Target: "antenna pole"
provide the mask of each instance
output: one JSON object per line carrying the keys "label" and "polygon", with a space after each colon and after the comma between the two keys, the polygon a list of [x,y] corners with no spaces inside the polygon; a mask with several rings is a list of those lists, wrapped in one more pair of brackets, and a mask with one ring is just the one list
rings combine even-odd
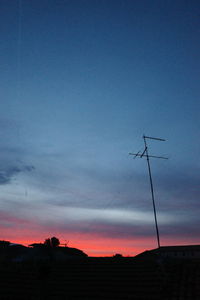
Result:
{"label": "antenna pole", "polygon": [[160,248],[160,240],[158,226],[156,210],[154,194],[153,182],[152,177],[150,163],[148,152],[147,141],[146,143],[146,138],[147,137],[143,136],[145,147],[146,156],[148,168],[150,183],[151,191],[153,206],[154,215],[156,230],[157,238],[158,248]]}

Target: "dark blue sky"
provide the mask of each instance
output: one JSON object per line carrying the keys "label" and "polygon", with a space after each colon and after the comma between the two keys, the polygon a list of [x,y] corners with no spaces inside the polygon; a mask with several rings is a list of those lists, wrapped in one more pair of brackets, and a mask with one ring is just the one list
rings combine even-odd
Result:
{"label": "dark blue sky", "polygon": [[[129,158],[128,153],[143,149],[142,134],[167,138],[167,143],[150,142],[151,154],[170,156],[169,161],[153,160],[152,165],[162,244],[184,243],[198,243],[199,239],[199,154],[199,144],[200,44],[200,5],[198,1],[185,1],[73,0],[12,1],[0,0],[0,33],[1,37],[0,60],[1,69],[0,152],[1,171],[0,176],[1,191],[0,202],[2,239],[29,241],[57,234],[60,239],[70,239],[74,247],[81,240],[85,251],[94,255],[119,251],[128,254],[156,246],[150,192],[145,160]],[[107,240],[111,248],[105,246]],[[119,242],[123,238],[123,247]]]}

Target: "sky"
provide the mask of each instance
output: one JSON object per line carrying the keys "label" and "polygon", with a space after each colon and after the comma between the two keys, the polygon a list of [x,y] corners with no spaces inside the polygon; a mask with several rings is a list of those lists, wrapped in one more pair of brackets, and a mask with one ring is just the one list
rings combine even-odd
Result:
{"label": "sky", "polygon": [[151,159],[151,164],[161,245],[200,244],[200,192],[199,188],[200,172],[199,152],[200,106],[199,102],[200,88],[200,1],[172,0],[163,1],[114,0],[0,0],[0,34],[1,38],[0,55],[0,201],[0,239],[28,245],[33,242],[42,242],[48,237],[57,236],[63,244],[81,249],[91,256],[108,256],[117,253],[129,256],[157,247],[156,235],[146,158],[134,158],[128,154],[144,150],[143,135],[165,138],[165,142],[148,140],[149,155],[168,156],[169,160]]}

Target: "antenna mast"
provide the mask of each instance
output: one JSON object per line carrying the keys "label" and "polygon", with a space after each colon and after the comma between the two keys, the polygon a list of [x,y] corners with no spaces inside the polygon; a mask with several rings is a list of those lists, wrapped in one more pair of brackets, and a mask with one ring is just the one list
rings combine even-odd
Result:
{"label": "antenna mast", "polygon": [[164,139],[152,137],[147,136],[143,135],[144,145],[145,146],[144,150],[141,155],[140,152],[140,151],[137,153],[129,153],[129,154],[134,156],[134,158],[138,157],[143,158],[141,157],[146,157],[148,169],[150,184],[151,192],[153,207],[155,223],[156,231],[157,238],[158,248],[160,248],[160,239],[158,226],[156,209],[155,202],[154,192],[152,176],[151,172],[150,159],[148,158],[152,157],[150,158],[168,159],[167,157],[149,155],[147,143],[146,139],[148,139],[160,141],[165,141]]}

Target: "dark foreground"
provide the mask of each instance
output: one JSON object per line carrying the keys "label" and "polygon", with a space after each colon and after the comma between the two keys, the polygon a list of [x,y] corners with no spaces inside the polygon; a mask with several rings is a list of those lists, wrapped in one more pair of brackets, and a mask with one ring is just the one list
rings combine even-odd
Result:
{"label": "dark foreground", "polygon": [[21,263],[5,262],[0,264],[1,271],[0,290],[0,300],[27,300],[31,299],[40,300],[62,299],[71,300],[105,300],[109,299],[122,300],[154,300],[158,299],[169,300],[178,299],[176,300],[187,299],[195,300],[200,299],[200,260],[176,260],[160,261],[156,259],[122,258],[83,258],[83,259],[64,261],[66,262],[19,262]]}

